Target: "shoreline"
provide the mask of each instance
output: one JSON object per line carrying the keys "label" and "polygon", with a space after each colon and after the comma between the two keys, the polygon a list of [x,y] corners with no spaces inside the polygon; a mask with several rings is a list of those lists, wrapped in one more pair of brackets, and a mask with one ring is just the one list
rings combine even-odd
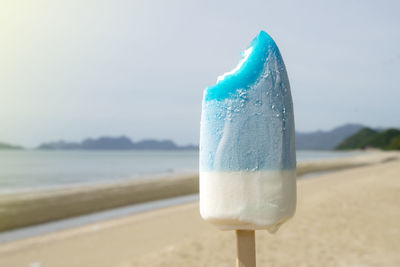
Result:
{"label": "shoreline", "polygon": [[[400,244],[398,225],[398,210],[400,182],[400,158],[396,161],[386,162],[331,173],[319,176],[314,179],[303,179],[298,182],[298,202],[296,214],[293,219],[284,224],[276,234],[272,235],[265,231],[257,231],[257,265],[262,266],[399,266],[400,256],[397,251]],[[145,266],[234,266],[235,258],[235,234],[231,231],[221,231],[200,219],[198,203],[188,203],[95,223],[0,245],[0,265],[12,267],[37,265],[62,267],[73,266],[122,267]]]}
{"label": "shoreline", "polygon": [[137,215],[144,213],[172,207],[194,202],[199,201],[198,193],[193,195],[189,195],[177,197],[142,203],[93,213],[68,218],[25,227],[2,232],[0,232],[0,245],[25,239],[53,233],[96,223],[101,223],[105,221],[114,220],[128,216]]}
{"label": "shoreline", "polygon": [[[142,203],[194,194],[198,193],[198,174],[190,175],[179,175],[163,178],[158,178],[112,184],[93,185],[76,188],[69,188],[16,194],[0,195],[0,232],[77,216]],[[342,158],[303,162],[299,163],[297,167],[297,176],[300,177],[313,173],[332,171],[377,164],[393,160],[398,159],[400,154],[396,152],[368,152],[362,155],[351,158]]]}

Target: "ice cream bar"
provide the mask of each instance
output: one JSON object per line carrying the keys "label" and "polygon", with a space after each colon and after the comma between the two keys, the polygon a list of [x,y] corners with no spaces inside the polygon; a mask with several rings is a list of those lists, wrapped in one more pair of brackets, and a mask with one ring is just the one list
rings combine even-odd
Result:
{"label": "ice cream bar", "polygon": [[278,48],[273,39],[266,32],[262,31],[242,54],[242,58],[236,68],[218,78],[216,85],[206,88],[204,92],[202,111],[200,137],[200,211],[202,218],[223,230],[247,230],[266,229],[274,233],[281,224],[294,215],[296,204],[296,164],[294,122],[293,108],[289,82],[285,66]]}

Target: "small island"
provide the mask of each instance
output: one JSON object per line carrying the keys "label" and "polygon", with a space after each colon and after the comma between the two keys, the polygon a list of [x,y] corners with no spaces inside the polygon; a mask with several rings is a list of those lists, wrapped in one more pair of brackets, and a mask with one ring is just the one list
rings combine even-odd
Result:
{"label": "small island", "polygon": [[23,148],[23,147],[15,145],[8,144],[6,143],[1,143],[0,141],[0,150],[22,150]]}

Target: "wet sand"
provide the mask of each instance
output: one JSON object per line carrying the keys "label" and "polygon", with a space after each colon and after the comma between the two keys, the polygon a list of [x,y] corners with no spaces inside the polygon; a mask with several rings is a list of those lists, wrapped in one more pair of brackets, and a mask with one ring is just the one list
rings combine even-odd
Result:
{"label": "wet sand", "polygon": [[[375,164],[326,174],[310,179],[306,179],[298,181],[298,209],[294,219],[283,225],[276,235],[272,235],[265,231],[257,231],[257,258],[258,266],[400,266],[400,227],[400,160],[386,161],[375,153]],[[118,267],[141,266],[235,266],[235,234],[231,231],[221,232],[200,219],[197,202],[102,222],[6,244],[0,245],[0,266],[29,266],[33,263],[41,263],[35,266],[113,266]]]}

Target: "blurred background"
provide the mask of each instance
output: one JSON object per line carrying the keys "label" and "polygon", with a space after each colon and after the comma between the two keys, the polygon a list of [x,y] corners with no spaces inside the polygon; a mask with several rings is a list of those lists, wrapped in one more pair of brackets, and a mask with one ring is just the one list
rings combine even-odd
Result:
{"label": "blurred background", "polygon": [[[286,64],[294,103],[298,159],[300,163],[323,159],[349,158],[363,154],[364,149],[400,150],[400,89],[400,32],[399,1],[208,1],[124,1],[78,0],[62,1],[39,0],[35,1],[1,1],[0,6],[0,204],[4,213],[0,215],[0,242],[7,242],[94,221],[104,220],[105,217],[80,219],[79,223],[15,232],[10,230],[27,226],[118,207],[156,200],[178,198],[172,201],[149,205],[146,209],[196,200],[200,116],[203,89],[215,84],[218,76],[233,69],[240,60],[240,54],[260,31],[264,30],[274,38]],[[38,206],[47,207],[43,195],[56,190],[74,194],[82,188],[93,190],[92,186],[127,188],[134,182],[173,177],[191,177],[192,185],[176,194],[159,194],[155,197],[142,197],[138,200],[127,199],[111,206],[89,207],[79,211],[40,218],[31,214]],[[26,202],[26,194],[41,202]],[[131,214],[131,209],[110,217]],[[72,205],[68,199],[61,199],[68,205]]]}
{"label": "blurred background", "polygon": [[6,1],[1,4],[1,28],[2,38],[0,53],[1,62],[0,137],[2,141],[33,148],[44,142],[59,140],[78,141],[90,137],[126,135],[136,141],[149,138],[170,139],[180,145],[198,144],[202,92],[204,88],[215,84],[218,76],[234,68],[240,59],[240,53],[262,29],[268,32],[277,42],[286,64],[290,79],[295,110],[297,131],[303,132],[326,130],[348,123],[357,123],[377,128],[399,127],[398,112],[400,56],[398,49],[400,40],[398,8],[398,1],[301,1],[217,1],[86,1]]}
{"label": "blurred background", "polygon": [[[188,162],[177,161],[165,163],[159,158],[153,158],[156,163],[145,168],[146,162],[140,155],[133,161],[127,160],[126,164],[101,164],[102,171],[98,170],[97,160],[113,161],[114,155],[106,159],[87,159],[98,155],[89,154],[79,157],[75,154],[55,153],[37,153],[36,149],[52,150],[194,150],[198,145],[202,92],[204,88],[215,84],[218,76],[234,68],[240,59],[240,54],[261,30],[267,31],[277,42],[286,64],[290,79],[295,110],[298,150],[332,150],[348,137],[366,126],[378,131],[399,127],[400,97],[399,83],[400,55],[398,48],[400,41],[398,6],[397,1],[333,1],[329,2],[309,1],[217,1],[85,1],[6,1],[1,4],[0,85],[0,141],[3,148],[23,147],[30,151],[18,156],[3,154],[3,167],[0,173],[0,192],[13,188],[28,189],[27,180],[37,176],[29,185],[41,187],[40,180],[51,180],[54,186],[54,173],[58,170],[58,182],[70,184],[95,180],[123,179],[157,173],[196,171],[197,165],[197,152],[189,153],[192,160]],[[30,161],[42,160],[43,166],[49,156],[52,161],[47,170]],[[14,165],[18,170],[6,171]],[[22,184],[16,185],[17,176]]]}

